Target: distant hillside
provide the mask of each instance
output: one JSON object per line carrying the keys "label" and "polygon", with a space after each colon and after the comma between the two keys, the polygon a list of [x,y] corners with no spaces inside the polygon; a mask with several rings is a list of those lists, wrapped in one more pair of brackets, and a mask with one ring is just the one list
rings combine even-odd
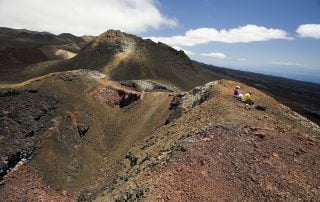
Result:
{"label": "distant hillside", "polygon": [[[201,85],[212,80],[221,79],[221,77],[215,73],[204,68],[199,65],[193,63],[183,51],[178,51],[162,43],[155,43],[150,40],[144,40],[138,37],[118,31],[110,30],[99,36],[78,53],[78,55],[71,59],[41,63],[29,66],[19,74],[5,76],[8,82],[20,81],[47,74],[52,72],[81,69],[97,70],[107,75],[114,80],[128,80],[147,79],[158,80],[175,86],[181,89],[188,90],[196,86]],[[64,39],[69,39],[74,37],[63,34]]]}
{"label": "distant hillside", "polygon": [[[51,60],[58,60],[70,58],[80,51],[89,42],[95,37],[87,36],[79,37],[66,33],[58,35],[59,36],[46,32],[39,32],[21,29],[2,28],[0,30],[0,73],[5,74],[1,80],[2,81],[11,74],[15,74],[24,70],[27,66]],[[11,80],[19,80],[19,75],[12,75],[13,79]]]}

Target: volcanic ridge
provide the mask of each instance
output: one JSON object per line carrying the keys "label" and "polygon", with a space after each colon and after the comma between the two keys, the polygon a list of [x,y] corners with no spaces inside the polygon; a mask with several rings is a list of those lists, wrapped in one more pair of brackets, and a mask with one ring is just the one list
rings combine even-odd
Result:
{"label": "volcanic ridge", "polygon": [[[167,45],[111,29],[97,37],[91,36],[78,37],[67,33],[56,35],[45,32],[0,28],[0,201],[229,201],[233,200],[316,201],[320,199],[320,152],[319,103],[320,85],[214,67],[193,61],[182,51],[178,51]],[[243,103],[232,96],[234,87],[240,85],[243,92],[251,92],[255,105],[249,108]],[[299,85],[305,87],[296,90],[305,95],[298,96],[283,94],[287,89],[276,84],[286,83],[290,86]],[[313,94],[312,101],[303,99]]]}

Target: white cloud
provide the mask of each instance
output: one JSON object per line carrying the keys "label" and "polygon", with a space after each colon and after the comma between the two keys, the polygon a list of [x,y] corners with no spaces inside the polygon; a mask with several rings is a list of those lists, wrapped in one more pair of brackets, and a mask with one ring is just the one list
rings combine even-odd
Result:
{"label": "white cloud", "polygon": [[289,40],[294,38],[289,37],[287,32],[283,30],[279,29],[270,28],[266,28],[262,26],[253,25],[249,25],[243,26],[236,28],[228,30],[222,29],[223,30],[218,30],[214,28],[200,28],[193,30],[187,31],[184,35],[180,35],[169,37],[147,37],[156,42],[160,41],[169,45],[174,46],[174,45],[181,46],[193,46],[201,44],[205,44],[211,42],[237,43],[243,43],[259,41],[265,41],[275,39],[284,39]]}
{"label": "white cloud", "polygon": [[284,66],[304,66],[301,64],[288,61],[275,61],[269,64],[275,65]]}
{"label": "white cloud", "polygon": [[164,16],[158,9],[156,0],[69,0],[0,0],[0,26],[20,28],[25,28],[40,31],[48,31],[56,34],[66,32],[81,35],[86,34],[97,35],[109,29],[119,29],[126,32],[135,33],[143,32],[151,28],[157,29],[163,26],[177,26],[177,21]]}
{"label": "white cloud", "polygon": [[300,25],[296,31],[299,35],[301,37],[309,37],[317,39],[320,39],[320,24],[302,24],[304,25]]}
{"label": "white cloud", "polygon": [[201,56],[214,57],[214,58],[225,59],[226,57],[226,55],[222,53],[216,52],[213,52],[209,53],[202,53]]}
{"label": "white cloud", "polygon": [[186,54],[190,56],[195,55],[195,53],[191,51],[187,50],[183,50]]}

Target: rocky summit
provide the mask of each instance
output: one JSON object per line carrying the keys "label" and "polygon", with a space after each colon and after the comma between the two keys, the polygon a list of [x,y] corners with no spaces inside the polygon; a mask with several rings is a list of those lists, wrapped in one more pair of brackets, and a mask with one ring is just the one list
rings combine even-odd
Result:
{"label": "rocky summit", "polygon": [[[319,102],[310,102],[306,97],[311,96],[319,101],[320,85],[210,66],[192,60],[183,52],[162,43],[157,43],[115,30],[110,30],[96,37],[92,36],[77,37],[67,33],[56,35],[45,32],[0,28],[0,201],[230,201],[236,199],[242,201],[317,201],[320,197],[320,151]],[[243,92],[251,92],[255,105],[249,106],[233,97],[233,88],[239,85]],[[284,93],[292,86],[295,93],[291,95]]]}

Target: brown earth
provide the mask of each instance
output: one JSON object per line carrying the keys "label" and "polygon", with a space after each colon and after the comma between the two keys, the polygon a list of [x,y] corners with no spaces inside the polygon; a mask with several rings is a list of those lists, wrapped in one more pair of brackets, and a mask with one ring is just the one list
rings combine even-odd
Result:
{"label": "brown earth", "polygon": [[[117,162],[123,158],[135,142],[139,141],[153,133],[157,128],[165,124],[166,120],[171,112],[169,108],[173,96],[167,92],[137,92],[112,81],[106,80],[104,75],[96,72],[80,71],[56,73],[19,84],[7,84],[1,86],[0,95],[0,174],[2,184],[0,188],[0,195],[10,196],[17,192],[17,197],[32,200],[38,200],[35,189],[41,191],[41,195],[46,199],[53,200],[57,197],[78,198],[84,194],[92,192],[104,186],[106,182],[111,181],[118,168]],[[21,179],[21,183],[28,180],[28,186],[24,186],[14,179]],[[25,169],[30,171],[30,176],[20,170]],[[17,172],[11,171],[16,168]]]}
{"label": "brown earth", "polygon": [[64,202],[71,201],[77,201],[73,196],[68,196],[66,191],[62,190],[63,191],[57,191],[44,182],[42,177],[38,174],[36,170],[26,165],[16,166],[15,170],[11,171],[6,178],[2,183],[3,188],[1,188],[1,197],[0,201],[66,201]]}
{"label": "brown earth", "polygon": [[261,111],[254,108],[247,110],[241,102],[234,99],[231,95],[232,87],[240,83],[221,81],[218,85],[212,88],[210,98],[202,104],[187,112],[168,126],[164,126],[142,143],[138,144],[126,155],[131,157],[123,160],[122,168],[113,184],[103,192],[97,196],[96,201],[128,200],[155,201],[207,201],[242,200],[311,200],[316,201],[320,195],[319,173],[320,161],[319,163],[320,132],[319,127],[283,106],[273,99],[258,91],[242,84],[244,90],[253,92],[256,104],[265,106],[267,110]]}
{"label": "brown earth", "polygon": [[[187,93],[161,92],[138,92],[113,81],[108,80],[106,76],[97,72],[81,70],[77,71],[51,74],[19,84],[2,84],[1,97],[8,99],[0,117],[2,125],[0,133],[1,155],[2,169],[12,166],[4,175],[0,189],[0,194],[18,200],[86,200],[109,201],[117,200],[146,201],[197,201],[232,200],[236,198],[242,200],[316,200],[319,196],[319,163],[320,131],[318,126],[282,105],[272,98],[257,90],[239,83],[224,80],[210,83],[201,88],[196,88]],[[251,91],[256,104],[267,110],[263,111],[253,108],[246,110],[243,103],[232,98],[232,90],[235,85],[241,85],[244,91]],[[7,141],[13,129],[21,141]],[[31,102],[19,113],[14,112],[14,106],[25,106],[27,99]],[[34,104],[39,105],[40,111],[36,111]],[[22,148],[19,142],[26,142]],[[36,98],[38,102],[31,101]]]}
{"label": "brown earth", "polygon": [[320,176],[317,174],[320,167],[319,157],[320,141],[316,139],[303,137],[299,134],[284,132],[278,129],[276,125],[264,127],[232,125],[215,125],[202,132],[198,133],[196,139],[185,148],[186,152],[174,155],[168,163],[160,166],[148,177],[153,178],[154,188],[144,200],[149,201],[231,201],[235,199],[243,201],[280,200],[295,201],[299,200],[316,201],[319,199],[320,191]]}

